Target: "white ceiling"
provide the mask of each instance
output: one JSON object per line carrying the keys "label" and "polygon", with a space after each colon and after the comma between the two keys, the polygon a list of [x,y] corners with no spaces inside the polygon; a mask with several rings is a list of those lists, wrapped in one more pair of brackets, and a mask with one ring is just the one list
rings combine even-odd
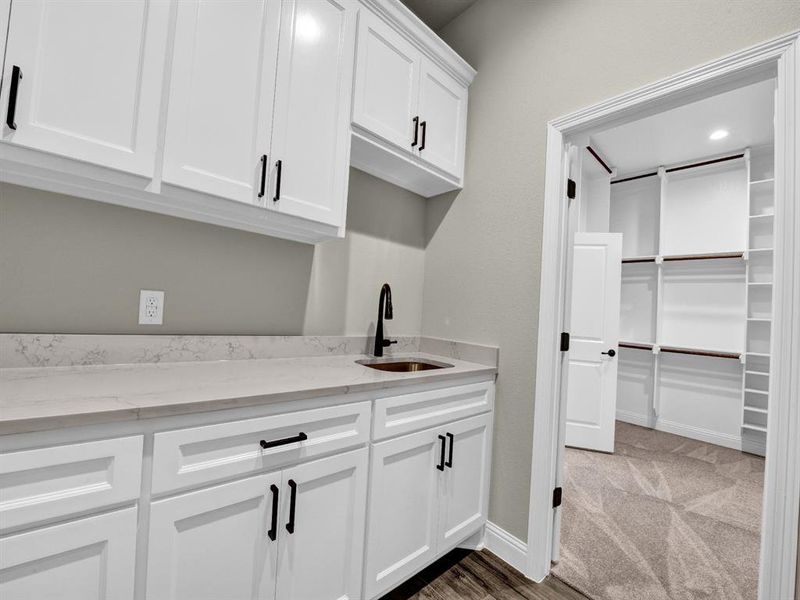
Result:
{"label": "white ceiling", "polygon": [[475,0],[400,0],[434,31],[439,30],[462,13],[473,4],[477,1]]}
{"label": "white ceiling", "polygon": [[[714,96],[591,135],[590,144],[611,167],[617,168],[617,175],[631,174],[653,169],[663,165],[670,165],[766,144],[773,142],[774,80],[770,79]],[[727,138],[717,141],[709,140],[710,132],[724,128],[731,133]]]}

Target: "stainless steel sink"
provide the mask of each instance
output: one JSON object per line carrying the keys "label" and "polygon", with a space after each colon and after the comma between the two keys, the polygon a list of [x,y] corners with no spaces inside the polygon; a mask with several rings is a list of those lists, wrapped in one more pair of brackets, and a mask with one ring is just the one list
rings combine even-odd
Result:
{"label": "stainless steel sink", "polygon": [[395,372],[413,372],[454,367],[450,364],[422,358],[404,358],[400,359],[386,358],[381,359],[361,359],[354,362],[370,368],[384,371]]}

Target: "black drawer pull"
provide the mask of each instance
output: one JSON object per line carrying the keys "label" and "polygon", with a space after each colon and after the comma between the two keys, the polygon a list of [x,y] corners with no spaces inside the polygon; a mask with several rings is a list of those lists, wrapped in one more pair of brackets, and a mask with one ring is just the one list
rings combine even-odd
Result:
{"label": "black drawer pull", "polygon": [[290,479],[288,482],[290,489],[290,505],[289,520],[286,526],[286,530],[291,534],[293,534],[295,530],[296,503],[297,485],[294,480]]}
{"label": "black drawer pull", "polygon": [[278,504],[279,494],[279,489],[274,483],[269,487],[272,494],[271,525],[271,527],[268,531],[267,534],[270,540],[275,541],[277,533]]}
{"label": "black drawer pull", "polygon": [[265,154],[261,156],[261,174],[260,189],[258,195],[259,198],[262,198],[265,194],[266,181],[267,169],[268,156]]}
{"label": "black drawer pull", "polygon": [[450,442],[448,458],[447,462],[445,463],[445,467],[452,468],[453,464],[453,455],[454,439],[454,435],[448,432],[446,435],[449,439]]}
{"label": "black drawer pull", "polygon": [[11,82],[10,80],[9,95],[6,124],[11,130],[16,130],[17,126],[15,122],[15,116],[19,81],[22,77],[22,73],[20,67],[16,65],[12,66]]}
{"label": "black drawer pull", "polygon": [[307,433],[300,432],[298,435],[290,437],[274,440],[268,441],[264,440],[260,440],[260,445],[262,449],[266,449],[289,444],[304,441],[308,439]]}
{"label": "black drawer pull", "polygon": [[415,116],[412,121],[413,121],[414,125],[414,136],[413,141],[411,145],[411,147],[415,147],[418,143],[419,125],[419,117]]}
{"label": "black drawer pull", "polygon": [[423,121],[422,123],[421,121],[422,135],[422,139],[420,147],[419,146],[419,151],[421,151],[425,149],[426,143],[427,121]]}
{"label": "black drawer pull", "polygon": [[273,196],[273,201],[275,202],[280,200],[281,190],[282,168],[282,160],[278,160],[276,163],[277,171],[276,190],[274,198]]}
{"label": "black drawer pull", "polygon": [[444,471],[445,466],[446,438],[442,435],[437,436],[441,442],[441,448],[440,461],[436,468],[441,471]]}

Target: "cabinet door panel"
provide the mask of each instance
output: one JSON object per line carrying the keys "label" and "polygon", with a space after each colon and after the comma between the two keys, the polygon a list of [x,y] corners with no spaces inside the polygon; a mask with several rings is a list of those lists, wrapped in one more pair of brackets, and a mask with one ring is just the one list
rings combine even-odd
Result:
{"label": "cabinet door panel", "polygon": [[256,202],[261,178],[260,156],[268,152],[269,145],[279,21],[281,3],[263,0],[200,1],[196,0],[181,0],[178,5],[165,145],[163,179],[167,183],[243,202]]}
{"label": "cabinet door panel", "polygon": [[394,144],[405,151],[411,152],[414,130],[413,118],[417,115],[421,53],[404,38],[378,17],[367,11],[362,11],[359,20],[359,27],[353,121],[373,134]]}
{"label": "cabinet door panel", "polygon": [[434,430],[428,430],[374,445],[372,453],[370,491],[370,505],[368,511],[368,536],[366,556],[366,596],[372,598],[407,579],[436,556],[436,533],[439,502],[440,470],[436,469],[440,461],[440,443]]}
{"label": "cabinet door panel", "polygon": [[[363,449],[316,461],[285,470],[283,476],[283,492],[286,496],[280,534],[281,538],[279,550],[277,596],[278,600],[342,600],[359,598],[361,589],[367,484],[368,450]],[[294,533],[289,533],[285,526],[289,518],[290,481],[296,484],[296,493]]]}
{"label": "cabinet door panel", "polygon": [[99,0],[92,2],[73,0],[58,1],[29,0],[12,4],[1,104],[5,118],[9,100],[10,81],[13,65],[21,69],[16,106],[16,131],[3,124],[3,141],[147,177],[153,177],[169,7],[168,2]]}
{"label": "cabinet door panel", "polygon": [[463,175],[468,90],[457,82],[426,57],[423,61],[420,89],[420,118],[425,124],[425,144],[418,153],[422,159],[450,174],[460,180]]}
{"label": "cabinet door panel", "polygon": [[[284,213],[335,226],[344,226],[349,166],[350,120],[356,15],[356,7],[352,0],[289,0],[283,3],[272,150],[272,192],[266,203]],[[281,160],[279,196],[276,163]]]}
{"label": "cabinet door panel", "polygon": [[451,466],[447,467],[444,482],[445,489],[439,526],[439,552],[445,552],[456,545],[483,525],[487,517],[490,449],[491,414],[485,414],[447,425],[442,428],[448,440],[448,458],[452,456]]}
{"label": "cabinet door panel", "polygon": [[0,597],[4,600],[28,600],[37,599],[60,600],[89,600],[98,599],[131,600],[133,596],[137,517],[135,507],[7,537],[0,540]]}
{"label": "cabinet door panel", "polygon": [[[280,486],[280,472],[238,481],[152,503],[149,542],[147,598],[151,600],[261,600],[274,598],[277,543],[269,538],[273,501],[270,485]],[[285,501],[279,493],[279,502]]]}

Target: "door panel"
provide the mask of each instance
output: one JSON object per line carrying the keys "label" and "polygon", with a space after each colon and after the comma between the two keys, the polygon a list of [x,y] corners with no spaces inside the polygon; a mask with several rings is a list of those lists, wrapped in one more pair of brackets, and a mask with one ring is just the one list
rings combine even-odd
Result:
{"label": "door panel", "polygon": [[373,445],[371,466],[370,501],[368,512],[368,536],[366,554],[365,596],[372,598],[402,582],[434,558],[436,554],[436,532],[440,490],[440,442],[437,437],[437,430],[428,430]]}
{"label": "door panel", "polygon": [[168,2],[98,0],[94,2],[30,0],[12,4],[1,105],[7,111],[12,67],[21,68],[15,115],[16,130],[2,124],[2,141],[148,177],[154,173],[169,7]]}
{"label": "door panel", "polygon": [[[352,0],[287,0],[283,3],[271,163],[272,191],[265,204],[284,213],[335,226],[344,226],[349,166],[350,130],[354,45],[357,8]],[[276,164],[280,159],[281,164],[279,172]],[[280,173],[280,194],[277,188]]]}
{"label": "door panel", "polygon": [[[269,539],[268,531],[273,523],[271,518],[274,497],[270,486],[281,487],[280,472],[237,481],[152,503],[149,542],[147,599],[152,600],[269,600],[275,597],[275,579],[278,541]],[[279,492],[278,501],[284,504],[285,498]]]}
{"label": "door panel", "polygon": [[468,90],[457,82],[426,57],[423,61],[420,89],[420,117],[424,126],[424,145],[419,145],[419,157],[459,179],[463,176],[463,166],[465,142]]}
{"label": "door panel", "polygon": [[[309,600],[358,599],[361,591],[367,484],[368,449],[363,449],[312,462],[284,471],[282,489],[286,499],[283,504],[278,564],[277,599],[282,600],[304,599]],[[296,484],[295,517],[293,534],[285,526],[289,523],[291,490],[289,482]]]}
{"label": "door panel", "polygon": [[256,202],[261,180],[261,155],[268,152],[269,145],[281,3],[263,0],[200,1],[182,0],[178,5],[164,156],[163,182],[243,202]]}
{"label": "door panel", "polygon": [[353,116],[354,122],[374,134],[394,144],[405,151],[412,151],[414,128],[413,118],[417,115],[421,54],[414,46],[379,18],[368,11],[361,11],[359,18],[359,28]]}
{"label": "door panel", "polygon": [[31,600],[35,599],[62,600],[129,600],[133,598],[137,518],[135,507],[78,520],[3,538],[0,542],[0,597],[4,600]]}
{"label": "door panel", "polygon": [[446,462],[444,499],[439,526],[439,545],[437,550],[440,554],[453,547],[482,526],[487,516],[488,503],[491,415],[485,414],[447,425],[443,429],[448,440],[448,460],[452,454],[452,461]]}
{"label": "door panel", "polygon": [[574,236],[570,314],[570,349],[568,355],[567,388],[566,445],[608,452],[613,452],[616,405],[617,357],[601,353],[612,351],[616,354],[619,331],[622,235],[609,233],[579,233]]}

